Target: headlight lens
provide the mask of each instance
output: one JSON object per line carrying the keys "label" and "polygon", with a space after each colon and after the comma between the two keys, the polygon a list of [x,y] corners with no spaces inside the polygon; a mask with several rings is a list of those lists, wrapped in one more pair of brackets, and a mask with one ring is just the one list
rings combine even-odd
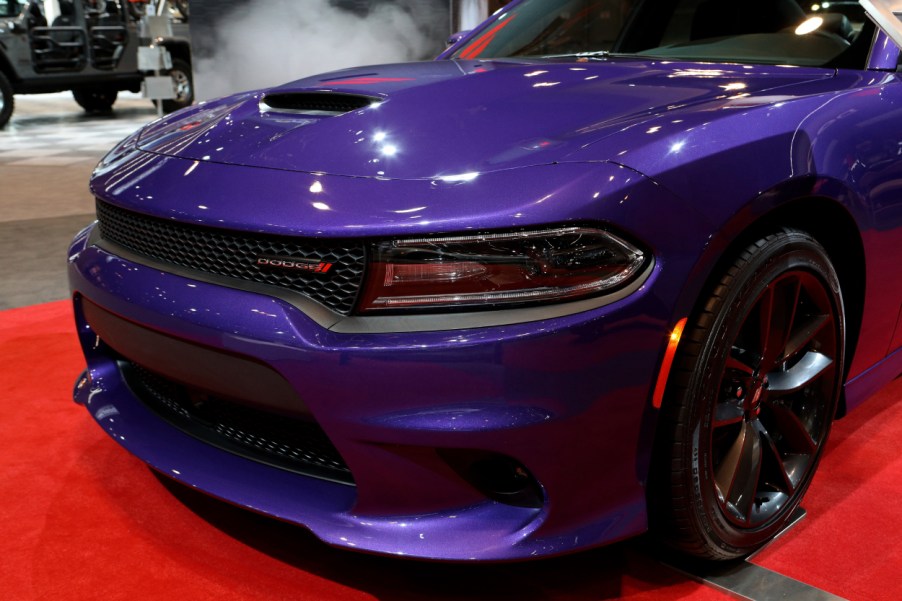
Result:
{"label": "headlight lens", "polygon": [[646,254],[634,245],[607,231],[586,227],[562,227],[546,230],[454,237],[399,240],[380,243],[373,250],[366,285],[359,304],[362,313],[410,309],[444,309],[462,307],[470,310],[505,305],[573,300],[611,291],[629,282],[646,263]]}

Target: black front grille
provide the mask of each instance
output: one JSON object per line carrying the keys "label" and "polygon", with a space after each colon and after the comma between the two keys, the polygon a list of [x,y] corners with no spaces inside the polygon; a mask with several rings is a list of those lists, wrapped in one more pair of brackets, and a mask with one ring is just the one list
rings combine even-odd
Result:
{"label": "black front grille", "polygon": [[122,361],[120,367],[129,386],[139,399],[162,417],[186,433],[235,454],[294,472],[352,485],[354,481],[350,471],[343,459],[321,428],[314,421],[270,413],[210,395],[202,391],[190,388],[151,372],[134,363]]}
{"label": "black front grille", "polygon": [[[276,286],[300,293],[342,314],[351,312],[362,281],[365,265],[365,251],[363,245],[336,245],[288,237],[225,230],[170,221],[133,212],[98,201],[97,212],[101,237],[140,255],[168,264],[234,279]],[[257,265],[259,257],[272,257],[331,264],[325,274]]]}

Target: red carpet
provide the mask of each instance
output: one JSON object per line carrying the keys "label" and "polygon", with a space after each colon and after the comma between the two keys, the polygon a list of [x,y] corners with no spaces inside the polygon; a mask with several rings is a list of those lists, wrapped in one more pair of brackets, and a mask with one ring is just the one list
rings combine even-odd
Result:
{"label": "red carpet", "polygon": [[[0,427],[3,505],[0,511],[0,588],[3,598],[17,601],[83,599],[268,599],[416,600],[437,599],[545,599],[722,600],[730,597],[691,581],[645,557],[634,542],[562,558],[526,564],[491,566],[448,566],[374,557],[331,549],[303,530],[245,512],[161,480],[112,441],[71,400],[71,385],[83,366],[67,301],[0,312],[0,376],[7,382],[6,409]],[[890,401],[902,395],[902,385],[895,385],[837,426],[830,450],[806,503],[810,517],[756,560],[760,564],[852,599],[902,599],[898,542],[902,465],[898,452],[902,431],[902,403],[894,408]]]}
{"label": "red carpet", "polygon": [[856,600],[902,600],[902,451],[902,379],[897,379],[849,415],[835,423],[826,453],[803,504],[808,513],[804,520],[754,558],[755,563],[846,598]]}

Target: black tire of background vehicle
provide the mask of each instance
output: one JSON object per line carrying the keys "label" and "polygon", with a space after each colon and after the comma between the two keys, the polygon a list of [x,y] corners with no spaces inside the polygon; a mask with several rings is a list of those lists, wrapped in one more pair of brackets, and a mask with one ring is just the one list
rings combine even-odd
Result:
{"label": "black tire of background vehicle", "polygon": [[0,130],[5,126],[11,117],[14,107],[14,94],[12,86],[4,74],[0,71]]}
{"label": "black tire of background vehicle", "polygon": [[662,410],[649,495],[652,530],[670,546],[682,552],[705,560],[725,560],[745,556],[760,548],[787,526],[809,485],[827,439],[840,394],[844,361],[844,311],[838,278],[822,246],[805,233],[788,229],[763,237],[744,248],[688,322],[681,341]]}
{"label": "black tire of background vehicle", "polygon": [[75,88],[72,93],[75,100],[87,113],[109,113],[111,110],[118,96],[118,91],[114,88],[100,87]]}
{"label": "black tire of background vehicle", "polygon": [[162,102],[163,112],[168,113],[190,106],[194,101],[193,76],[190,64],[182,59],[172,58],[172,69],[166,73],[172,78],[177,95],[176,98],[164,100]]}

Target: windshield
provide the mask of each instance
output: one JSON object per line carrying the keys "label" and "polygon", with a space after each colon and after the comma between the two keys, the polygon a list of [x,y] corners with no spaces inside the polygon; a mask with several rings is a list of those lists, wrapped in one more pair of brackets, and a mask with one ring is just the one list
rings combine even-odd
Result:
{"label": "windshield", "polygon": [[523,0],[497,16],[476,35],[452,54],[450,58],[471,59],[514,57],[594,57],[611,53],[672,59],[819,66],[854,57],[855,66],[863,67],[874,30],[858,2],[825,2],[786,0]]}

